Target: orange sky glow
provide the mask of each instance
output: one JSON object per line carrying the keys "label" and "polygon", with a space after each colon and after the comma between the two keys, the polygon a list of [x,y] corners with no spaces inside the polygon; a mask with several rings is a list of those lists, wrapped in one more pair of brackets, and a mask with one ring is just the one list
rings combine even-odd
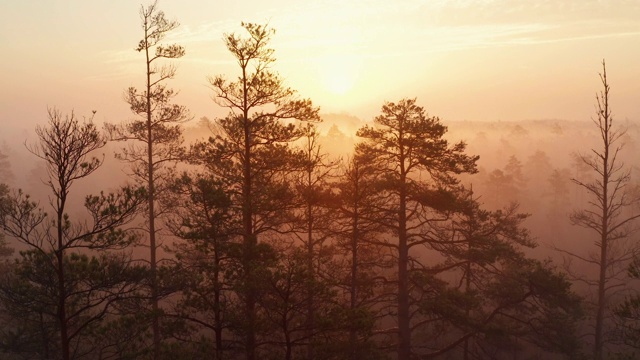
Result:
{"label": "orange sky glow", "polygon": [[[418,97],[418,103],[444,120],[501,120],[546,119],[587,120],[591,118],[602,58],[606,58],[614,113],[618,119],[640,120],[640,0],[549,0],[531,1],[517,0],[295,1],[291,0],[227,2],[192,0],[159,0],[159,8],[182,25],[166,40],[184,45],[188,55],[174,63],[179,67],[176,79],[169,85],[181,92],[177,101],[187,106],[195,119],[205,116],[213,119],[226,113],[213,103],[206,77],[222,73],[230,79],[236,75],[234,61],[223,45],[222,34],[240,30],[240,21],[267,23],[277,31],[272,43],[277,59],[275,68],[302,97],[309,97],[326,113],[345,112],[367,121],[377,114],[384,101],[395,101],[404,97]],[[0,34],[2,79],[0,89],[0,122],[3,129],[32,131],[34,125],[45,123],[47,106],[86,115],[97,109],[96,121],[118,122],[131,116],[122,95],[128,86],[142,86],[145,66],[141,55],[133,50],[141,36],[138,13],[141,2],[129,0],[18,0],[0,1]]]}

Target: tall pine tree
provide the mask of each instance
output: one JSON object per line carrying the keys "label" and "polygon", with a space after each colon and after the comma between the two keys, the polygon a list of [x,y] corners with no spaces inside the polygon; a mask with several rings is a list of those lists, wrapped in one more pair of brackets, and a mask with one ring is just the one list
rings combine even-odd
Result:
{"label": "tall pine tree", "polygon": [[238,230],[242,245],[236,290],[244,305],[243,309],[242,322],[237,330],[244,340],[245,355],[248,360],[256,359],[257,338],[259,331],[257,301],[268,263],[273,259],[273,252],[259,236],[270,231],[279,230],[291,219],[288,215],[294,205],[294,194],[290,186],[291,173],[301,166],[300,155],[290,148],[290,143],[300,138],[304,132],[295,124],[300,121],[319,121],[318,108],[313,107],[311,101],[298,99],[294,90],[285,86],[281,78],[269,69],[275,60],[269,44],[274,31],[266,26],[243,22],[246,37],[234,33],[223,36],[226,46],[236,61],[239,68],[239,75],[235,81],[228,81],[222,76],[213,77],[209,80],[214,90],[216,103],[229,110],[228,116],[215,121],[217,134],[207,143],[196,146],[199,157],[213,174],[220,177],[229,185],[228,190],[233,205],[240,215],[242,227]]}
{"label": "tall pine tree", "polygon": [[429,230],[424,228],[438,216],[438,211],[448,208],[453,198],[451,192],[458,184],[454,174],[475,172],[477,156],[469,156],[464,153],[466,145],[462,142],[452,145],[443,137],[447,130],[437,117],[427,116],[423,108],[417,105],[415,99],[404,99],[396,103],[386,103],[382,108],[382,114],[376,117],[372,126],[364,126],[356,134],[363,139],[357,146],[356,150],[360,155],[369,158],[377,172],[376,177],[379,196],[386,200],[376,216],[380,224],[387,228],[393,238],[387,244],[397,258],[397,296],[396,303],[398,328],[397,337],[397,355],[399,359],[410,359],[412,355],[412,320],[416,299],[411,298],[411,272],[417,260],[410,252],[429,242]]}
{"label": "tall pine tree", "polygon": [[176,70],[173,65],[158,65],[164,59],[176,59],[185,55],[184,47],[175,44],[167,45],[161,44],[162,40],[179,25],[176,21],[168,20],[155,2],[147,7],[141,7],[140,14],[143,36],[135,50],[143,54],[145,63],[145,84],[142,91],[132,87],[128,88],[125,99],[138,119],[119,125],[106,125],[113,140],[128,141],[129,145],[118,154],[118,158],[129,163],[132,177],[140,184],[147,187],[146,229],[148,236],[150,275],[150,300],[153,340],[153,358],[158,359],[161,342],[159,301],[161,297],[158,280],[158,250],[162,243],[158,240],[157,220],[165,211],[158,201],[159,196],[165,192],[173,165],[182,158],[184,154],[181,123],[190,119],[186,107],[171,103],[177,92],[165,86],[165,82],[175,76]]}

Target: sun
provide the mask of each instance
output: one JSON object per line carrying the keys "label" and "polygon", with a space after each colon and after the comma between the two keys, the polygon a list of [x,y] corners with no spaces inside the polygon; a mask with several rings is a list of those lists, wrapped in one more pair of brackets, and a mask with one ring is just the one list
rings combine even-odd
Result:
{"label": "sun", "polygon": [[338,95],[344,95],[350,91],[353,87],[355,82],[355,78],[349,71],[343,67],[332,67],[331,71],[325,76],[325,86],[329,92]]}
{"label": "sun", "polygon": [[358,61],[352,57],[335,55],[321,58],[318,68],[318,72],[321,79],[322,85],[328,93],[341,96],[346,95],[352,91],[356,85],[359,74],[359,70]]}

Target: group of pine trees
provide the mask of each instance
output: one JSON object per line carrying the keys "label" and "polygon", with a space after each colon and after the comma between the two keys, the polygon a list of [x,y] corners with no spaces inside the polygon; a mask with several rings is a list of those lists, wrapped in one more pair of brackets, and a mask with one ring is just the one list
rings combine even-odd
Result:
{"label": "group of pine trees", "polygon": [[[227,115],[212,122],[210,139],[187,145],[182,141],[182,123],[191,118],[185,108],[173,102],[176,92],[165,85],[177,72],[162,60],[179,58],[186,53],[180,45],[163,45],[163,37],[178,26],[153,4],[141,10],[143,37],[136,49],[146,61],[145,87],[127,89],[126,100],[137,119],[99,129],[91,121],[50,109],[47,124],[37,128],[38,143],[28,149],[46,164],[49,201],[43,205],[18,189],[0,185],[0,228],[5,236],[17,241],[19,251],[0,266],[0,356],[7,359],[412,359],[579,358],[591,352],[584,345],[582,325],[590,319],[590,310],[572,290],[569,278],[549,261],[539,261],[526,254],[536,243],[522,224],[527,217],[515,204],[499,210],[485,210],[471,188],[460,181],[458,175],[475,173],[478,157],[465,153],[465,144],[446,141],[447,127],[411,99],[385,103],[375,121],[357,131],[359,141],[349,159],[335,159],[323,150],[315,124],[320,121],[319,109],[289,89],[272,69],[275,51],[268,46],[274,31],[265,25],[243,24],[244,34],[226,34],[223,40],[239,66],[233,81],[221,76],[209,78],[216,104],[228,109]],[[602,178],[575,182],[593,194],[595,208],[576,213],[574,221],[599,232],[600,270],[593,357],[606,357],[603,327],[610,273],[607,251],[633,234],[628,227],[636,216],[625,211],[632,199],[622,194],[630,176],[616,161],[614,144],[620,134],[612,132],[606,75],[597,126],[603,131],[604,150],[583,159]],[[96,155],[111,140],[123,145],[116,155],[126,166],[131,182],[112,192],[84,197],[85,214],[69,210],[75,182],[90,181],[105,159]],[[617,311],[625,338],[637,342],[638,299],[631,297]],[[0,238],[0,255],[11,257],[6,238]]]}

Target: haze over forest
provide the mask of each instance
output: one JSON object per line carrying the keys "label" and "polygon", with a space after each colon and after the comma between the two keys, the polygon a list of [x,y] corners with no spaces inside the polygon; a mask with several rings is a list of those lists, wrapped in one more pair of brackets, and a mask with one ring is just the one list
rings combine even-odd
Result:
{"label": "haze over forest", "polygon": [[[198,0],[162,2],[163,10],[181,23],[181,27],[168,36],[167,42],[183,44],[188,51],[178,64],[179,74],[172,85],[180,91],[180,99],[196,118],[224,116],[226,112],[212,104],[206,77],[215,74],[233,74],[235,63],[220,39],[223,33],[239,31],[241,22],[269,23],[278,32],[273,41],[277,61],[273,66],[301,96],[310,98],[326,113],[348,113],[367,121],[377,115],[382,102],[396,99],[417,97],[429,112],[447,121],[475,120],[506,121],[557,119],[586,122],[593,115],[593,95],[598,86],[597,65],[605,57],[611,69],[611,81],[615,86],[615,108],[620,120],[640,118],[637,102],[640,86],[636,80],[640,75],[637,15],[640,5],[636,0],[537,1],[405,1],[401,6],[380,0],[352,1],[251,1],[223,6]],[[144,71],[138,53],[131,51],[138,39],[139,28],[136,2],[125,0],[102,2],[69,1],[42,3],[36,0],[0,2],[0,42],[4,47],[0,64],[5,70],[0,97],[0,122],[11,129],[31,131],[41,120],[48,105],[85,114],[97,109],[96,121],[102,122],[130,118],[129,108],[121,101],[124,88],[141,84],[140,71]]]}
{"label": "haze over forest", "polygon": [[89,3],[77,1],[40,3],[29,1],[0,4],[0,41],[7,54],[0,57],[5,73],[0,98],[0,358],[5,359],[539,359],[631,359],[640,356],[640,166],[637,155],[640,147],[640,1],[409,1],[400,6],[381,1],[341,2],[260,2],[214,7],[196,0],[136,5],[128,1]]}

